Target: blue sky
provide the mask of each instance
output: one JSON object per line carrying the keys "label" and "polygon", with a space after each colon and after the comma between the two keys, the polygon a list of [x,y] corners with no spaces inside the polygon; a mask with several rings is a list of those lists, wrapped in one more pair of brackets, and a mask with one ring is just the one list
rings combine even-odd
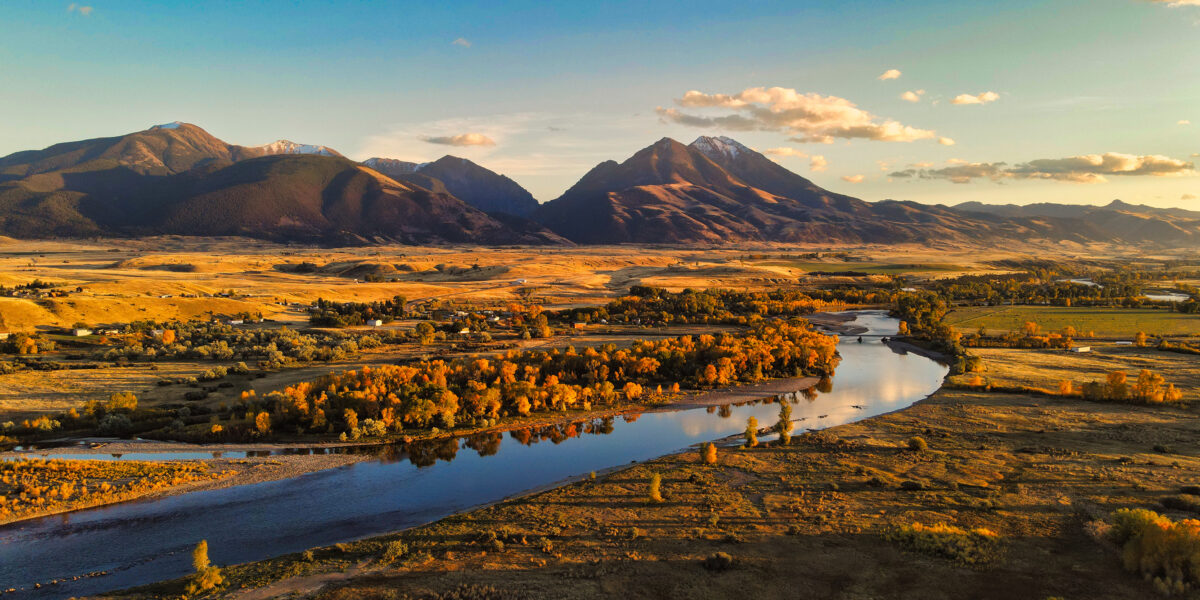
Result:
{"label": "blue sky", "polygon": [[[543,201],[553,199],[599,161],[624,158],[665,135],[688,143],[698,135],[730,135],[829,189],[873,200],[892,198],[951,204],[963,201],[1107,203],[1110,199],[1200,208],[1200,155],[1200,5],[1200,1],[1109,0],[970,2],[561,2],[551,6],[532,2],[157,2],[6,0],[0,6],[0,154],[76,139],[126,133],[176,119],[193,123],[230,142],[257,146],[280,138],[330,146],[357,160],[377,156],[427,161],[449,153],[467,157],[516,179]],[[899,77],[879,79],[893,68]]]}

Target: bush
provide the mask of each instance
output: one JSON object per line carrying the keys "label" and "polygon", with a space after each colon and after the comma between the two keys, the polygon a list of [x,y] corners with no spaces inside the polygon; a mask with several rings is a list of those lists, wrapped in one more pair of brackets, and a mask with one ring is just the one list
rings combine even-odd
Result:
{"label": "bush", "polygon": [[409,547],[403,540],[395,540],[387,543],[381,561],[386,564],[392,564],[404,558],[409,552]]}
{"label": "bush", "polygon": [[1200,513],[1200,498],[1190,495],[1181,494],[1181,495],[1163,497],[1161,503],[1165,508],[1196,513]]}
{"label": "bush", "polygon": [[702,566],[709,571],[719,572],[728,570],[734,567],[735,561],[732,556],[724,552],[718,552],[709,556],[702,561]]}
{"label": "bush", "polygon": [[661,474],[655,473],[650,478],[648,498],[651,502],[660,503],[664,500],[661,494]]}
{"label": "bush", "polygon": [[703,447],[701,455],[702,463],[710,465],[715,464],[717,460],[717,450],[715,444],[711,443],[706,443]]}
{"label": "bush", "polygon": [[886,538],[912,551],[945,557],[966,564],[983,564],[994,560],[998,554],[1000,547],[999,537],[990,530],[979,528],[969,530],[942,523],[929,526],[918,523],[912,523],[895,529],[887,534]]}
{"label": "bush", "polygon": [[1177,522],[1151,511],[1142,509],[1122,509],[1113,513],[1113,525],[1109,532],[1110,538],[1122,547],[1124,565],[1128,571],[1141,574],[1148,580],[1152,580],[1158,590],[1165,593],[1181,593],[1200,580],[1200,521],[1188,519]]}
{"label": "bush", "polygon": [[906,444],[908,449],[915,452],[922,452],[928,449],[928,443],[921,437],[915,436],[908,439]]}
{"label": "bush", "polygon": [[122,414],[108,414],[101,419],[98,425],[98,430],[101,435],[123,435],[131,431],[133,427],[131,420],[126,416]]}

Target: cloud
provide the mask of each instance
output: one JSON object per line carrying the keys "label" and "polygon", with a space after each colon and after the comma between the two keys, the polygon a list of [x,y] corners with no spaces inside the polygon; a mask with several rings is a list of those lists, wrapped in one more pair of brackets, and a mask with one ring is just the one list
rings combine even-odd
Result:
{"label": "cloud", "polygon": [[1155,3],[1166,4],[1170,7],[1196,6],[1200,6],[1200,0],[1149,0]]}
{"label": "cloud", "polygon": [[458,146],[495,146],[495,141],[490,137],[480,133],[466,133],[449,136],[420,136],[419,139],[428,143],[443,145]]}
{"label": "cloud", "polygon": [[882,74],[877,78],[880,80],[891,80],[898,79],[902,74],[900,70],[894,69],[889,69]]}
{"label": "cloud", "polygon": [[865,176],[861,174],[842,176],[841,179],[849,183],[856,184],[863,182],[865,180]]}
{"label": "cloud", "polygon": [[810,156],[806,153],[790,147],[779,147],[777,148],[772,148],[765,150],[766,154],[781,156],[806,158]]}
{"label": "cloud", "polygon": [[1110,152],[1103,154],[1082,155],[1057,159],[1038,159],[1010,166],[1005,162],[987,163],[974,163],[957,160],[947,161],[951,166],[938,169],[916,168],[890,173],[892,177],[948,180],[954,183],[969,183],[975,179],[986,178],[998,182],[1008,179],[1044,179],[1075,183],[1102,183],[1107,181],[1106,176],[1179,176],[1195,174],[1193,163],[1158,155],[1140,156]]}
{"label": "cloud", "polygon": [[914,163],[910,165],[910,167],[921,168],[929,168],[935,165],[931,162],[917,162],[919,163]]}
{"label": "cloud", "polygon": [[895,142],[908,142],[937,137],[935,132],[904,125],[894,120],[881,119],[843,98],[812,93],[800,93],[793,89],[777,87],[768,88],[754,87],[733,95],[721,94],[709,94],[693,90],[686,93],[675,102],[684,108],[707,109],[726,109],[734,112],[715,116],[687,113],[674,108],[657,108],[656,112],[662,120],[687,126],[717,128],[739,131],[778,131],[792,135],[789,140],[800,143],[833,143],[835,139],[861,139]]}
{"label": "cloud", "polygon": [[917,103],[921,101],[921,96],[925,94],[925,90],[921,89],[913,91],[907,91],[901,94],[900,98],[909,102]]}
{"label": "cloud", "polygon": [[955,140],[951,138],[947,137],[938,137],[938,143],[945,146],[952,146],[956,144]]}
{"label": "cloud", "polygon": [[1195,200],[1199,198],[1195,195],[1191,194],[1184,194],[1181,196],[1181,200]]}
{"label": "cloud", "polygon": [[950,103],[957,105],[965,105],[984,104],[993,102],[999,99],[999,94],[991,91],[987,91],[976,95],[966,94],[961,94],[952,99]]}
{"label": "cloud", "polygon": [[880,170],[886,172],[890,167],[890,163],[886,161],[881,160],[877,160],[876,162]]}
{"label": "cloud", "polygon": [[810,171],[817,172],[823,172],[827,170],[828,162],[825,156],[821,155],[813,155],[810,160]]}
{"label": "cloud", "polygon": [[67,12],[77,12],[83,16],[90,16],[93,10],[92,6],[83,5],[79,5],[75,3],[68,4]]}
{"label": "cloud", "polygon": [[460,37],[450,42],[454,45],[460,46],[466,48],[470,48],[473,44],[468,40],[464,38]]}
{"label": "cloud", "polygon": [[1185,126],[1187,125],[1191,125],[1191,124],[1190,120],[1189,120],[1183,119],[1185,120],[1181,120],[1177,121],[1177,125]]}

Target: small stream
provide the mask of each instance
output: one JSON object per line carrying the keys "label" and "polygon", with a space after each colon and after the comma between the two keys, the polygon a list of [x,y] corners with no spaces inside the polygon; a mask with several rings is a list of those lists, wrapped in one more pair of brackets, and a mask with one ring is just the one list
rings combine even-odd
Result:
{"label": "small stream", "polygon": [[[759,402],[580,421],[555,427],[480,435],[431,443],[376,448],[378,459],[281,480],[127,503],[20,522],[0,527],[0,590],[17,587],[16,598],[64,598],[124,588],[189,574],[191,550],[200,539],[208,539],[210,558],[218,565],[246,562],[421,525],[478,506],[597,471],[663,456],[690,446],[742,432],[750,415],[766,427],[777,420],[778,408],[772,396]],[[839,425],[904,408],[938,390],[948,368],[927,358],[893,350],[872,336],[859,343],[845,335],[839,347],[842,359],[828,391],[789,394],[797,433]],[[895,335],[898,322],[879,311],[861,311],[854,322],[875,335]],[[211,458],[210,452],[194,452],[195,458],[178,453],[124,454],[120,459]],[[107,574],[70,580],[97,571]]]}

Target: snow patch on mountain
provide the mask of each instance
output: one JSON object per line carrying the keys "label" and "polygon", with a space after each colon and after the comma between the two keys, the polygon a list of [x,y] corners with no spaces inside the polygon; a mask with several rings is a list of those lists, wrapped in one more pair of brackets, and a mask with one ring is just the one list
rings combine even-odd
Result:
{"label": "snow patch on mountain", "polygon": [[381,171],[385,170],[394,174],[401,174],[414,173],[427,166],[432,163],[427,162],[421,163],[417,163],[395,159],[374,157],[362,161],[362,164],[377,170]]}
{"label": "snow patch on mountain", "polygon": [[327,147],[323,146],[297,143],[287,140],[278,140],[278,141],[254,148],[261,151],[266,155],[297,154],[341,157],[341,154]]}
{"label": "snow patch on mountain", "polygon": [[750,152],[750,149],[742,144],[730,138],[723,136],[700,136],[689,146],[693,148],[712,159],[727,159],[732,160],[737,158],[741,154],[745,152]]}
{"label": "snow patch on mountain", "polygon": [[174,121],[169,123],[164,124],[156,125],[150,128],[152,130],[172,130],[177,129],[186,124],[180,121]]}

